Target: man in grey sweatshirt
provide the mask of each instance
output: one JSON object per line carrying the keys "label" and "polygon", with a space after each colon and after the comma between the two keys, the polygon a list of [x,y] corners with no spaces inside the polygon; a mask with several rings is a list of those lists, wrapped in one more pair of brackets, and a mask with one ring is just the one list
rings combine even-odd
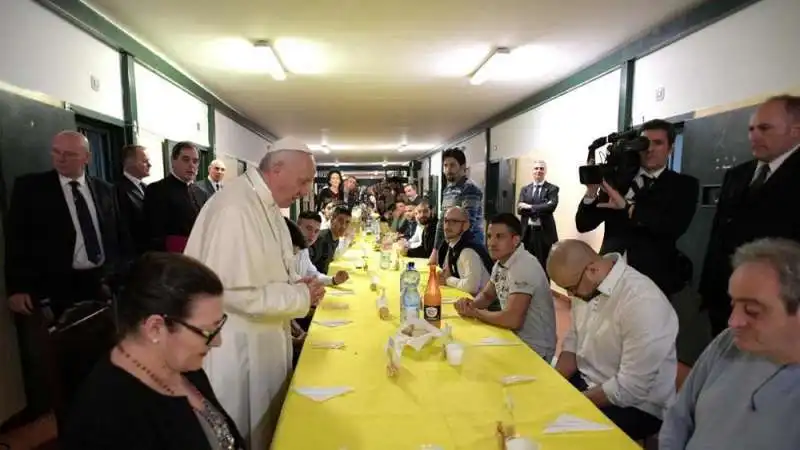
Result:
{"label": "man in grey sweatshirt", "polygon": [[710,449],[743,450],[747,449],[800,450],[800,427],[797,422],[800,411],[800,260],[800,243],[781,239],[763,239],[741,246],[733,258],[734,271],[728,284],[733,309],[729,319],[729,328],[717,337],[702,354],[682,388],[675,403],[665,416],[659,439],[660,450],[700,450]]}

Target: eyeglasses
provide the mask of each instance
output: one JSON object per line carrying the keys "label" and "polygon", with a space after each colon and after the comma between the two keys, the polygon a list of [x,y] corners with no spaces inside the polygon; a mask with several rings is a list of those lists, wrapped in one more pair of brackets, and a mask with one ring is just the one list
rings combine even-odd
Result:
{"label": "eyeglasses", "polygon": [[565,287],[564,289],[570,294],[575,295],[578,289],[582,283],[587,270],[589,266],[588,264],[582,271],[580,276],[577,282],[573,285],[569,287]]}
{"label": "eyeglasses", "polygon": [[452,219],[448,219],[446,218],[442,221],[444,221],[444,224],[455,224],[466,223],[467,221],[468,220]]}
{"label": "eyeglasses", "polygon": [[190,331],[205,339],[205,343],[208,347],[214,339],[219,335],[228,318],[227,314],[224,314],[216,328],[211,331],[205,330],[187,323],[184,321],[164,315],[163,317],[165,321],[176,323],[181,325]]}

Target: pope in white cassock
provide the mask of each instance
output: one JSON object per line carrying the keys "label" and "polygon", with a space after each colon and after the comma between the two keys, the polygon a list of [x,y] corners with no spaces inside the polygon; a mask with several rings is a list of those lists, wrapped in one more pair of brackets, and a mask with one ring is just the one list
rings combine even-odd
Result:
{"label": "pope in white cassock", "polygon": [[199,259],[218,274],[224,285],[224,306],[229,318],[222,332],[222,345],[205,357],[205,368],[217,397],[253,450],[266,449],[283,399],[282,388],[291,368],[292,350],[290,319],[307,316],[310,306],[317,304],[324,294],[324,286],[313,278],[299,278],[294,267],[292,242],[280,209],[289,207],[296,199],[309,194],[316,172],[315,163],[308,146],[294,138],[285,138],[276,142],[268,151],[258,168],[253,168],[227,184],[204,206],[194,225],[184,253]]}

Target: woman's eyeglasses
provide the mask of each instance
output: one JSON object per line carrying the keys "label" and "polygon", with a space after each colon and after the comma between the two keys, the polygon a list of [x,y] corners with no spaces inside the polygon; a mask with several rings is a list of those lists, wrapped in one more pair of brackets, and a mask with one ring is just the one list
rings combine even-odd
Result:
{"label": "woman's eyeglasses", "polygon": [[210,331],[202,329],[193,325],[189,324],[184,321],[164,315],[163,318],[167,321],[179,324],[199,336],[204,338],[207,346],[210,346],[211,342],[219,335],[228,318],[227,314],[224,314],[218,325],[214,330]]}

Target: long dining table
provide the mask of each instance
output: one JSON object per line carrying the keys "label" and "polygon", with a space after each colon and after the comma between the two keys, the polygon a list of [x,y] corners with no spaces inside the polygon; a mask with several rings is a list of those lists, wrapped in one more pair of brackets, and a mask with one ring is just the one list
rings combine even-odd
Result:
{"label": "long dining table", "polygon": [[[513,425],[517,433],[537,443],[540,450],[584,449],[599,450],[632,450],[640,447],[614,425],[588,400],[512,332],[458,316],[451,302],[468,294],[443,286],[442,325],[450,325],[453,339],[464,346],[462,365],[452,367],[443,357],[441,343],[435,341],[417,352],[408,346],[402,354],[400,371],[393,377],[388,377],[386,343],[399,330],[399,281],[402,270],[380,270],[378,252],[356,245],[331,264],[330,271],[348,270],[350,279],[340,286],[328,288],[326,296],[317,308],[283,406],[271,448],[277,450],[399,450],[437,449],[498,450],[497,424]],[[381,320],[376,304],[377,294],[370,285],[375,276],[385,290],[391,314],[391,319]],[[421,275],[421,294],[426,286],[429,268],[426,260],[404,259],[403,264],[413,260]],[[603,430],[572,430],[575,420],[599,424]],[[528,382],[506,385],[500,381],[514,375],[535,378]],[[361,268],[363,255],[367,255],[368,271]],[[332,397],[312,399],[309,395],[319,395]],[[504,345],[485,345],[486,341]]]}

